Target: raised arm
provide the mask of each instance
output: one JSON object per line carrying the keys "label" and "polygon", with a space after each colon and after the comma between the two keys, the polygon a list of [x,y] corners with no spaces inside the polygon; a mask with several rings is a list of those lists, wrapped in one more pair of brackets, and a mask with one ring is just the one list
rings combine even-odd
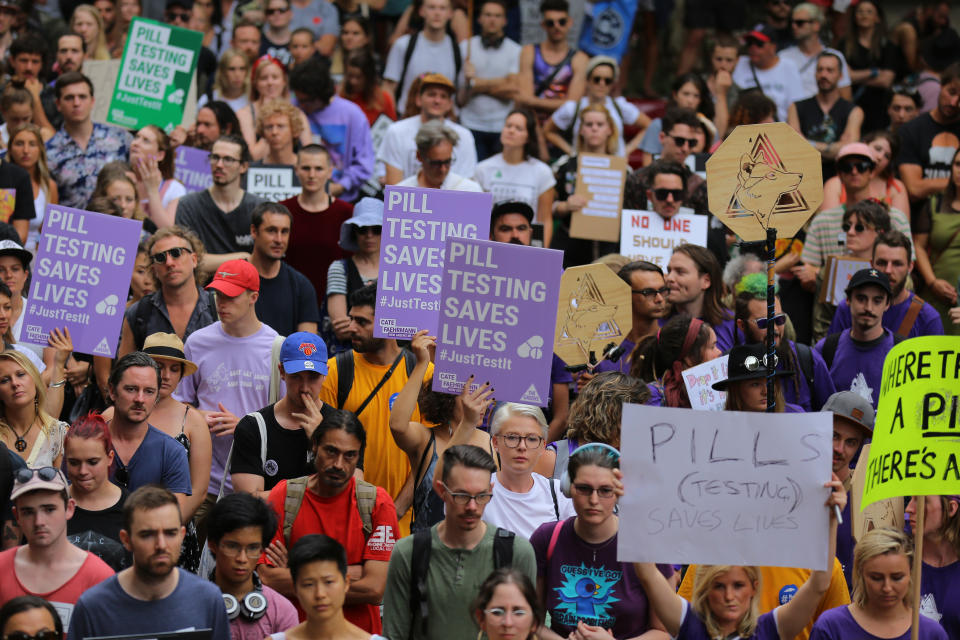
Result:
{"label": "raised arm", "polygon": [[777,628],[781,640],[793,640],[803,629],[814,615],[821,600],[829,588],[832,574],[831,569],[836,553],[836,539],[838,524],[836,513],[844,511],[847,501],[847,495],[837,475],[833,473],[832,480],[823,486],[833,489],[826,503],[826,508],[830,510],[829,543],[829,558],[830,562],[826,571],[814,571],[788,603],[778,608],[777,615]]}
{"label": "raised arm", "polygon": [[[479,444],[473,440],[478,433],[484,436],[488,447],[490,439],[482,432],[478,432],[476,428],[481,422],[487,410],[493,402],[493,390],[488,382],[478,386],[475,390],[470,391],[475,376],[471,375],[466,382],[457,401],[462,408],[462,416],[461,420],[451,435],[447,447],[466,444]],[[443,457],[441,456],[438,460],[434,473],[435,478],[442,477]]]}
{"label": "raised arm", "polygon": [[427,335],[428,330],[421,330],[414,335],[410,347],[418,360],[408,379],[394,403],[390,416],[389,424],[392,436],[398,447],[407,454],[414,466],[429,437],[427,428],[422,424],[410,421],[416,408],[423,379],[430,362],[430,349],[435,346],[436,337]]}
{"label": "raised arm", "polygon": [[650,606],[651,614],[657,617],[669,634],[674,638],[678,633],[682,622],[683,608],[683,598],[679,596],[654,563],[634,563],[634,570],[642,585]]}

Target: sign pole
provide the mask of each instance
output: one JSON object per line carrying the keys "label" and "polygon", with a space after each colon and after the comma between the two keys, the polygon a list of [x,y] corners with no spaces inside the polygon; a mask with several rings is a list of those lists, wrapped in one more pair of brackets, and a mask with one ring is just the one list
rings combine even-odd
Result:
{"label": "sign pole", "polygon": [[[766,231],[767,277],[767,316],[766,339],[766,363],[774,363],[776,356],[775,333],[773,320],[775,311],[775,252],[777,232],[776,227],[769,227]],[[766,390],[767,394],[767,412],[776,412],[775,393],[775,380],[776,366],[767,366]]]}
{"label": "sign pole", "polygon": [[916,522],[913,530],[915,542],[914,555],[914,561],[912,569],[911,582],[912,592],[911,597],[912,611],[911,640],[919,640],[919,613],[921,594],[921,580],[923,545],[923,533],[925,525],[925,496],[916,496]]}

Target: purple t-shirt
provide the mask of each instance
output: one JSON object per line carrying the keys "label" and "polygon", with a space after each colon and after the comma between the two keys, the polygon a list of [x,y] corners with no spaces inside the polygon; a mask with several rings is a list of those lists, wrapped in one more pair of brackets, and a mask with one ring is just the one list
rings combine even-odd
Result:
{"label": "purple t-shirt", "polygon": [[[874,407],[877,406],[882,377],[883,365],[886,355],[894,345],[894,335],[886,329],[881,337],[871,341],[863,342],[853,340],[848,329],[841,334],[833,360],[828,370],[837,390],[854,390],[851,385],[861,386],[865,384],[871,391]],[[815,349],[822,355],[826,337],[816,344]]]}
{"label": "purple t-shirt", "polygon": [[[174,395],[176,399],[203,410],[218,411],[219,402],[239,418],[270,404],[269,392],[271,353],[276,331],[264,323],[256,333],[245,337],[230,336],[223,330],[221,322],[217,322],[191,333],[184,346],[185,357],[199,366],[197,372],[182,379]],[[213,436],[213,455],[210,482],[207,492],[216,495],[220,487],[226,461],[233,440],[231,436]],[[228,476],[226,486],[228,494],[233,489]],[[286,393],[281,380],[280,397]]]}
{"label": "purple t-shirt", "polygon": [[[927,335],[943,335],[944,331],[940,315],[932,305],[924,303],[907,337],[910,338]],[[895,332],[899,329],[915,295],[912,291],[904,302],[893,305],[885,312],[882,318],[882,326],[891,332]],[[838,305],[828,333],[837,333],[852,327],[852,320],[851,313],[846,301],[842,300]]]}
{"label": "purple t-shirt", "polygon": [[658,383],[648,383],[647,386],[650,392],[650,397],[646,404],[650,406],[663,406],[664,398],[662,384]]}
{"label": "purple t-shirt", "polygon": [[[810,634],[810,640],[884,640],[865,631],[854,619],[849,610],[849,605],[844,605],[824,612],[815,623]],[[919,621],[919,640],[949,640],[947,635],[943,628],[936,623],[921,615]],[[885,640],[909,640],[910,628],[903,634],[895,638],[889,638]]]}
{"label": "purple t-shirt", "polygon": [[[564,521],[549,563],[547,559],[549,543],[557,523],[552,522],[541,525],[532,535],[530,540],[537,558],[537,575],[545,579],[547,594],[547,609],[551,615],[551,629],[565,638],[575,629],[578,621],[610,629],[616,639],[633,638],[648,630],[648,601],[631,564],[617,561],[617,536],[598,544],[586,543],[574,531],[575,516]],[[670,565],[657,565],[667,578],[674,572]]]}
{"label": "purple t-shirt", "polygon": [[[786,402],[800,405],[806,411],[819,411],[830,395],[837,391],[823,357],[816,351],[811,349],[812,368],[814,384],[811,390],[800,366],[796,343],[789,341],[790,347],[797,362],[797,370],[793,376],[782,380],[782,388]],[[777,370],[783,370],[787,366],[785,362],[780,362]]]}
{"label": "purple t-shirt", "polygon": [[731,317],[721,322],[719,325],[713,325],[717,340],[716,347],[723,353],[728,352],[735,343],[736,322],[734,318]]}
{"label": "purple t-shirt", "polygon": [[[684,600],[681,626],[676,637],[685,640],[712,640],[703,621],[697,616],[688,602]],[[757,625],[750,640],[779,640],[776,619],[776,609],[773,611],[762,614],[757,621]]]}
{"label": "purple t-shirt", "polygon": [[852,533],[852,524],[851,507],[852,499],[848,491],[848,501],[842,513],[842,522],[838,524],[836,546],[836,557],[841,563],[847,586],[852,592],[852,580],[853,554],[856,542]]}
{"label": "purple t-shirt", "polygon": [[268,602],[267,610],[264,615],[256,620],[248,620],[239,616],[230,622],[232,640],[262,640],[276,632],[285,631],[299,624],[298,614],[294,605],[283,595],[263,584],[262,591]]}
{"label": "purple t-shirt", "polygon": [[941,625],[952,640],[960,638],[960,561],[941,567],[934,567],[924,563],[922,568],[921,587],[921,601],[920,608],[921,618],[925,616]]}
{"label": "purple t-shirt", "polygon": [[600,362],[594,370],[595,374],[608,371],[617,371],[628,376],[631,366],[630,356],[635,348],[636,344],[628,339],[624,339],[620,346],[623,350],[622,354],[616,362],[606,359]]}

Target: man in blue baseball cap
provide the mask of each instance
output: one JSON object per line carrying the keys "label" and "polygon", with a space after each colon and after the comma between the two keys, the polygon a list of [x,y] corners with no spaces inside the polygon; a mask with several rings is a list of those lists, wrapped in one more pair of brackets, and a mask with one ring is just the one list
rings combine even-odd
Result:
{"label": "man in blue baseball cap", "polygon": [[318,397],[327,371],[327,347],[320,337],[311,332],[296,332],[285,339],[280,350],[278,367],[286,388],[284,396],[278,401],[244,417],[239,421],[234,434],[234,450],[230,471],[235,491],[247,492],[267,500],[270,490],[281,480],[313,474],[310,439],[316,427],[336,409],[322,402]]}

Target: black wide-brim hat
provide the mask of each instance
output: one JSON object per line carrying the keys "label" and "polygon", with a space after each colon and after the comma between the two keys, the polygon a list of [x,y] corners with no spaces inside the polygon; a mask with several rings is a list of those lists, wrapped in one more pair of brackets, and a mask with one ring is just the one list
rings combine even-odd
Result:
{"label": "black wide-brim hat", "polygon": [[[711,388],[725,392],[730,383],[767,377],[769,373],[768,367],[764,365],[765,347],[759,343],[750,345],[736,345],[729,351],[728,366],[728,377],[713,384]],[[792,370],[775,370],[774,377],[782,377],[795,375]],[[753,369],[747,368],[747,362],[752,357],[758,365]]]}

